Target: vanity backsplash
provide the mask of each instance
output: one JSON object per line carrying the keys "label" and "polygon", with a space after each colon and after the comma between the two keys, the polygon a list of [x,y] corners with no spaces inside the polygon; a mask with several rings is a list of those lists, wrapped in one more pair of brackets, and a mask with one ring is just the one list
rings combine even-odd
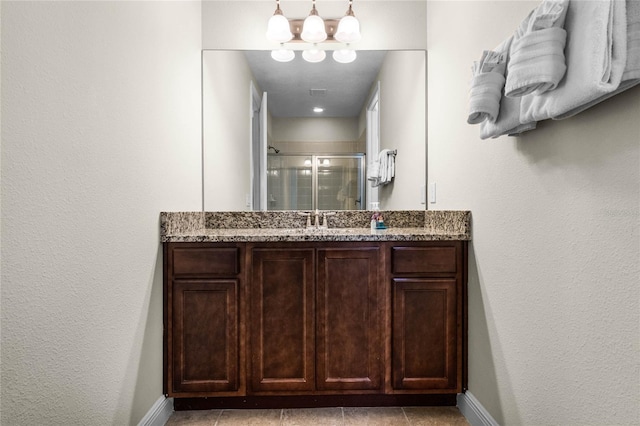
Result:
{"label": "vanity backsplash", "polygon": [[[194,234],[204,230],[261,229],[304,229],[308,218],[299,211],[232,211],[228,212],[161,212],[161,236],[164,243],[169,237],[177,235]],[[444,233],[454,235],[466,240],[472,239],[470,226],[471,218],[471,211],[397,210],[392,211],[382,211],[385,224],[391,229],[413,229],[417,228],[438,234]],[[356,228],[369,228],[373,212],[366,210],[348,210],[332,212],[327,218],[328,227],[333,229]],[[320,215],[327,212],[319,211]]]}

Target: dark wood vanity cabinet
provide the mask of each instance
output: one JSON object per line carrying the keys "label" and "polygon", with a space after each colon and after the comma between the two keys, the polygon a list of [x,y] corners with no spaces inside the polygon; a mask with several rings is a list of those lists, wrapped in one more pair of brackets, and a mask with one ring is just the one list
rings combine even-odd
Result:
{"label": "dark wood vanity cabinet", "polygon": [[466,247],[458,243],[391,246],[392,320],[392,387],[398,390],[434,390],[459,391],[463,385],[463,359],[465,297],[466,268]]}
{"label": "dark wood vanity cabinet", "polygon": [[240,358],[241,352],[240,296],[245,280],[241,265],[244,249],[241,245],[186,243],[165,243],[164,262],[164,349],[165,393],[171,395],[190,395],[213,394],[239,395],[244,393]]}
{"label": "dark wood vanity cabinet", "polygon": [[381,390],[382,354],[379,314],[380,308],[380,248],[368,246],[316,248],[304,245],[274,245],[252,247],[248,253],[251,260],[251,275],[249,296],[250,354],[250,392],[257,393],[274,391],[291,392],[337,391],[352,390]]}
{"label": "dark wood vanity cabinet", "polygon": [[316,313],[317,326],[316,331],[317,389],[324,391],[382,391],[383,356],[381,318],[384,305],[381,288],[382,257],[381,248],[376,246],[352,246],[326,247],[317,250],[318,265],[317,270]]}
{"label": "dark wood vanity cabinet", "polygon": [[290,396],[391,397],[390,402],[397,402],[399,396],[446,394],[453,397],[465,387],[466,366],[466,241],[434,241],[430,242],[308,242],[274,243],[165,243],[165,393],[176,398],[211,397],[271,397]]}
{"label": "dark wood vanity cabinet", "polygon": [[257,247],[250,250],[251,277],[249,291],[249,328],[250,390],[257,392],[300,391],[311,391],[315,389],[315,336],[314,297],[315,281],[314,277],[315,259],[313,248],[307,247],[274,248],[264,247]]}

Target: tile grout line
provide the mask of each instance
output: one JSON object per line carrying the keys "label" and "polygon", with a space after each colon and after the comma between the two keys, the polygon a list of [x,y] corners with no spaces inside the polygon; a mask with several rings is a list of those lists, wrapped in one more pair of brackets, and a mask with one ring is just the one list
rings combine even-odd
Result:
{"label": "tile grout line", "polygon": [[219,421],[224,411],[224,409],[221,409],[215,421],[214,426],[218,426]]}
{"label": "tile grout line", "polygon": [[411,424],[410,420],[409,420],[404,407],[400,407],[403,414],[405,418],[407,425],[411,425]]}

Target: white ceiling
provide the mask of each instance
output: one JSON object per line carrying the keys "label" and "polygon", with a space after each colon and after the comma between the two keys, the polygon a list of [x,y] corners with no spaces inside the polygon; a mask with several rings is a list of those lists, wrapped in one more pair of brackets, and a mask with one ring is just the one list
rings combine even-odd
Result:
{"label": "white ceiling", "polygon": [[[378,74],[386,53],[385,51],[358,51],[356,60],[349,64],[336,63],[331,56],[332,52],[328,50],[326,59],[319,63],[309,63],[303,60],[300,51],[296,51],[296,57],[293,61],[286,63],[277,62],[271,58],[270,51],[245,51],[247,60],[261,90],[268,93],[268,108],[273,117],[317,117],[321,115],[313,112],[313,107],[318,106],[326,109],[321,116],[328,117],[353,117],[358,116],[367,98],[374,80]],[[327,89],[324,95],[310,95],[311,89]]]}

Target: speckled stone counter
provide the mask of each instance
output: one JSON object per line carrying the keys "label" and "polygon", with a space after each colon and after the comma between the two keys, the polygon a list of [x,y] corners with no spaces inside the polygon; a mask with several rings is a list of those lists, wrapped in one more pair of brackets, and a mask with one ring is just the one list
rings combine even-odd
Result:
{"label": "speckled stone counter", "polygon": [[338,211],[333,215],[327,217],[328,229],[306,229],[306,217],[295,211],[237,212],[161,212],[161,242],[247,242],[320,241],[425,241],[448,240],[471,240],[470,217],[470,211],[426,211],[420,210],[382,211],[388,229],[372,231],[369,226],[372,211]]}

